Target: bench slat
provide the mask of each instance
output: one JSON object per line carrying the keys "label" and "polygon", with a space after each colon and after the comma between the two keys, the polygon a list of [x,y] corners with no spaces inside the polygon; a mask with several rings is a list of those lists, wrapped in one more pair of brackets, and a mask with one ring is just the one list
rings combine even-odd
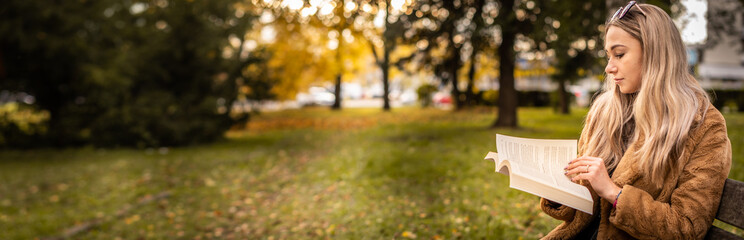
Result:
{"label": "bench slat", "polygon": [[741,204],[744,204],[744,182],[731,179],[727,179],[724,188],[722,195],[720,204],[716,215],[716,219],[739,228],[744,228],[744,206]]}
{"label": "bench slat", "polygon": [[705,237],[705,240],[740,240],[744,239],[730,232],[724,230],[715,226],[712,226],[708,231]]}

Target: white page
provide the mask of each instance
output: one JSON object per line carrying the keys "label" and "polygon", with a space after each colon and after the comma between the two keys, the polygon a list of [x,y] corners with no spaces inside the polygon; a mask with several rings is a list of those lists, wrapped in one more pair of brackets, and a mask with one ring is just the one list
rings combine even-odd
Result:
{"label": "white page", "polygon": [[564,174],[563,168],[568,165],[569,161],[576,158],[577,152],[577,140],[527,139],[497,134],[496,137],[498,156],[500,160],[507,160],[513,163],[512,165],[513,171],[537,181],[543,182],[551,186],[555,186],[567,192],[590,199],[591,196],[587,188],[581,185],[571,182]]}

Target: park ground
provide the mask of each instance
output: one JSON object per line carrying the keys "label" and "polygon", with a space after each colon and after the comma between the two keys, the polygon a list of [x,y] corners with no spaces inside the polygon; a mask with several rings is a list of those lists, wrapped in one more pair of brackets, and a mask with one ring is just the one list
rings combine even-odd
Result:
{"label": "park ground", "polygon": [[[402,108],[387,113],[376,109],[350,109],[331,111],[324,108],[311,108],[266,113],[255,116],[248,124],[234,127],[223,141],[207,145],[173,148],[143,149],[84,149],[0,150],[0,239],[43,239],[75,232],[74,239],[382,239],[532,239],[542,236],[559,223],[539,211],[538,197],[508,188],[508,178],[494,172],[494,164],[483,159],[486,153],[495,149],[495,133],[527,137],[576,139],[579,135],[586,109],[575,109],[571,115],[559,115],[547,108],[523,108],[519,110],[520,129],[491,129],[495,108],[480,108],[454,112],[434,109]],[[733,150],[733,162],[730,178],[744,181],[744,114],[725,114]],[[76,232],[75,227],[91,226]]]}

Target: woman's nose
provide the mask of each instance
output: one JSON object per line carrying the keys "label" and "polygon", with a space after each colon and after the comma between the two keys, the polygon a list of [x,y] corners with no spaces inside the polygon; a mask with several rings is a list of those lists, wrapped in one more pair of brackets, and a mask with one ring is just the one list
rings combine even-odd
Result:
{"label": "woman's nose", "polygon": [[617,72],[617,67],[610,63],[608,63],[605,69],[605,72],[608,74],[613,74]]}

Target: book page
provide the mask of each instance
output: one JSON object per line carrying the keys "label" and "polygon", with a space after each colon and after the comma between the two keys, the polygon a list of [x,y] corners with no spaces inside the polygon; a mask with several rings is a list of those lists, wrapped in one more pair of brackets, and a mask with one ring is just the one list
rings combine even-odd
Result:
{"label": "book page", "polygon": [[546,184],[576,195],[591,198],[588,188],[572,182],[564,174],[563,168],[568,165],[569,161],[576,158],[577,152],[577,140],[557,140],[520,138],[497,134],[496,138],[498,157],[501,160],[506,160],[511,161],[512,171],[523,176]]}

